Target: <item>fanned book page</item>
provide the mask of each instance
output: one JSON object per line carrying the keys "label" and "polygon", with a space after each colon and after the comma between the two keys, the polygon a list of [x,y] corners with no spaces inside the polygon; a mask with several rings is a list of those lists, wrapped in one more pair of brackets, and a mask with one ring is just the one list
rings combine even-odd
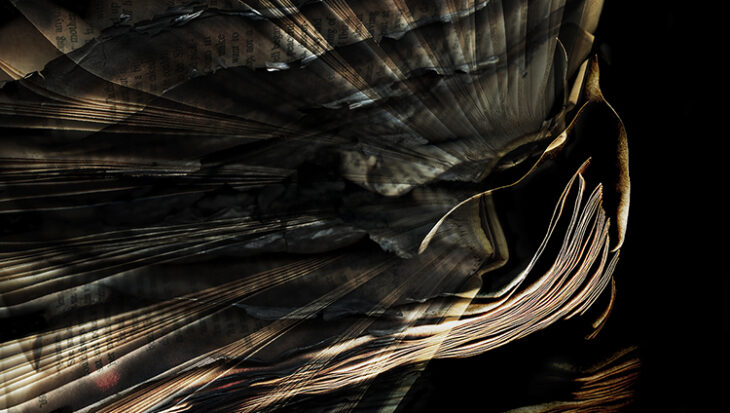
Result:
{"label": "fanned book page", "polygon": [[[0,38],[0,320],[0,410],[11,412],[87,411],[132,412],[398,411],[432,359],[467,358],[516,343],[537,332],[577,319],[587,326],[587,342],[601,334],[617,294],[613,277],[627,225],[630,186],[626,134],[621,120],[600,93],[598,61],[590,55],[602,4],[601,0],[386,0],[216,1],[200,2],[15,0],[5,3]],[[617,410],[630,403],[639,360],[631,348],[589,366],[565,367],[574,386],[551,402],[516,408],[531,411]]]}

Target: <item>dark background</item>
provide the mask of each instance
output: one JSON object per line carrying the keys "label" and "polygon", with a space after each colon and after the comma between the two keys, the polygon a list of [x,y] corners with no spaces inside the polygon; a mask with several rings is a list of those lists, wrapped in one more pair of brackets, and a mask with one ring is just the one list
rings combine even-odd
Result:
{"label": "dark background", "polygon": [[725,226],[717,191],[722,191],[723,169],[720,161],[722,136],[714,126],[715,106],[721,106],[720,77],[717,65],[725,52],[715,39],[723,27],[716,10],[701,3],[679,2],[635,2],[608,0],[597,34],[599,55],[606,48],[605,76],[601,79],[604,93],[624,119],[629,136],[632,194],[629,230],[622,263],[617,273],[623,296],[617,322],[625,326],[624,336],[639,343],[643,367],[636,411],[663,411],[674,412],[721,411],[719,402],[727,386],[727,359],[720,351],[727,348],[728,327],[727,309],[728,283],[727,271],[719,265],[726,244],[719,236]]}
{"label": "dark background", "polygon": [[621,298],[615,322],[623,326],[623,335],[639,345],[642,368],[635,411],[704,412],[719,395],[712,384],[726,384],[728,380],[708,375],[710,370],[724,374],[724,360],[712,357],[727,335],[726,321],[721,324],[707,323],[721,314],[722,290],[715,287],[722,274],[710,265],[710,244],[716,242],[709,229],[702,224],[714,208],[706,204],[708,198],[701,181],[712,179],[709,167],[713,145],[708,123],[710,102],[705,99],[704,89],[715,87],[711,66],[703,63],[712,23],[711,9],[685,2],[633,2],[608,0],[597,34],[598,50],[606,62],[602,85],[605,95],[623,117],[629,136],[632,197],[629,228],[621,265],[617,272]]}
{"label": "dark background", "polygon": [[724,136],[710,129],[710,108],[721,100],[720,79],[725,77],[720,49],[711,49],[715,10],[699,3],[606,0],[596,36],[595,51],[600,59],[602,91],[624,121],[628,133],[632,189],[628,231],[616,273],[617,303],[606,327],[594,343],[584,342],[582,327],[571,323],[554,325],[542,332],[479,357],[463,360],[433,360],[399,411],[498,411],[557,400],[571,390],[570,383],[550,366],[555,362],[580,362],[605,353],[636,344],[642,364],[635,402],[627,411],[646,412],[720,411],[718,401],[727,387],[727,357],[717,355],[727,346],[728,292],[727,271],[713,264],[718,258],[712,245],[722,248],[727,242],[717,240],[725,225],[715,214],[723,185],[710,184],[723,176],[713,162]]}

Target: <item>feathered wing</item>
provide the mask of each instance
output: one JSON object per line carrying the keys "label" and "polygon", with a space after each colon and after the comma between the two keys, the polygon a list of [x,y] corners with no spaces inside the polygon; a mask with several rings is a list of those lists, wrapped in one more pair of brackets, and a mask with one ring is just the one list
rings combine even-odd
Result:
{"label": "feathered wing", "polygon": [[[601,1],[306,1],[216,2],[174,5],[144,1],[119,8],[116,2],[99,0],[78,13],[44,1],[15,1],[20,28],[32,26],[48,42],[31,63],[1,56],[0,68],[15,79],[0,88],[0,124],[7,133],[1,152],[0,316],[14,325],[1,349],[2,389],[0,405],[16,412],[65,407],[91,411],[264,410],[281,408],[299,397],[352,388],[355,395],[338,408],[347,411],[367,402],[371,380],[398,366],[410,366],[411,378],[433,357],[467,357],[505,344],[562,319],[584,313],[610,282],[617,255],[609,253],[609,220],[602,205],[603,188],[585,180],[586,164],[552,184],[557,204],[543,241],[529,255],[512,253],[492,190],[532,172],[565,143],[575,103],[566,85],[588,78],[584,101],[602,103],[590,85],[598,71],[579,67],[588,54]],[[394,407],[410,387],[406,379],[378,402]],[[36,67],[49,58],[43,72],[25,75],[23,68]]]}

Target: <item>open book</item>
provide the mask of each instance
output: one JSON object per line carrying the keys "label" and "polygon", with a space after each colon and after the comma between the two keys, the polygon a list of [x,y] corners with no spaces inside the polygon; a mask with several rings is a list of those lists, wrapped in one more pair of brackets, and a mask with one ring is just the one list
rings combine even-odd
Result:
{"label": "open book", "polygon": [[[37,0],[17,1],[0,31],[0,68],[7,78],[0,89],[0,319],[5,326],[0,347],[0,407],[10,412],[53,411],[273,411],[306,406],[324,411],[395,410],[430,359],[474,356],[508,344],[567,319],[586,317],[594,337],[608,318],[615,293],[612,279],[628,219],[629,185],[626,134],[621,121],[601,95],[597,60],[588,59],[602,1],[258,1],[158,2],[93,0],[84,6]],[[604,383],[611,374],[631,382],[635,364],[615,369],[611,361],[576,376],[584,391],[535,409],[623,406],[630,398],[627,387]],[[394,386],[378,385],[386,373]]]}

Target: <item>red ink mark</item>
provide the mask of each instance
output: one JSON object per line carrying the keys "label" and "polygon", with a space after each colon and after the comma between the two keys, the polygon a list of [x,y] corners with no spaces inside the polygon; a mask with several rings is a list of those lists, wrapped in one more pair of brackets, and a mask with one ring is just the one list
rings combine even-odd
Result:
{"label": "red ink mark", "polygon": [[119,382],[120,376],[116,371],[110,371],[101,375],[95,379],[95,383],[101,391],[107,391],[117,384]]}

